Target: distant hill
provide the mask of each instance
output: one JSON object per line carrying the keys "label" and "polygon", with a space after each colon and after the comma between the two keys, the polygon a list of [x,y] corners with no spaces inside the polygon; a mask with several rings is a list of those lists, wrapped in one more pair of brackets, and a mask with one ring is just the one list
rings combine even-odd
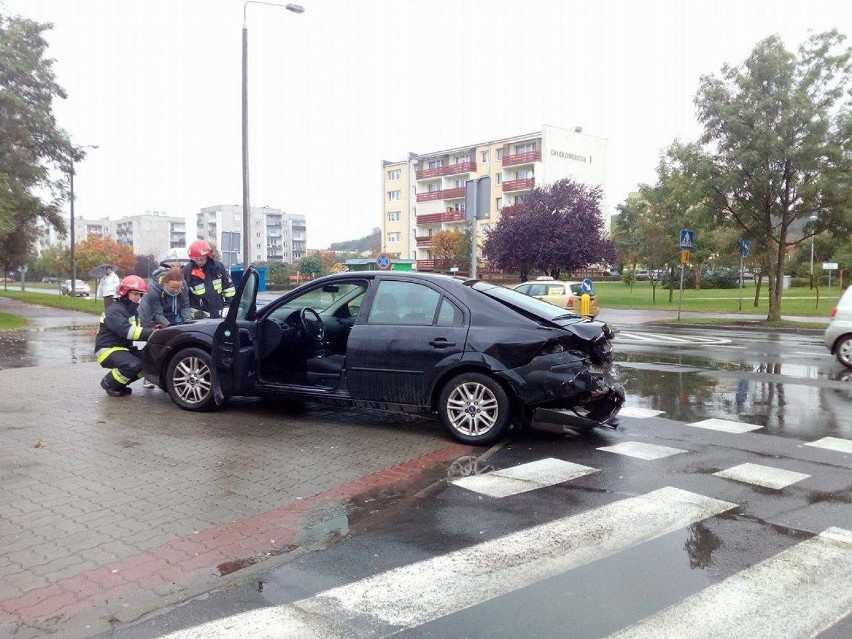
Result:
{"label": "distant hill", "polygon": [[381,248],[381,230],[378,228],[374,228],[371,234],[358,239],[331,243],[329,249],[335,251],[351,251],[355,253],[361,253],[367,251],[374,253],[378,253]]}

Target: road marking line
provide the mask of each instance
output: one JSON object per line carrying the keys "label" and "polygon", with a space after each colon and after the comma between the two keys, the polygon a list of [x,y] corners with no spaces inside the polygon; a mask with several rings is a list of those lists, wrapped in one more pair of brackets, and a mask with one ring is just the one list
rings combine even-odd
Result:
{"label": "road marking line", "polygon": [[639,622],[635,625],[613,634],[608,639],[656,639],[660,637],[674,637],[690,639],[723,637],[757,639],[776,639],[780,637],[812,637],[829,628],[848,615],[852,605],[852,531],[830,527],[818,536],[794,546]]}
{"label": "road marking line", "polygon": [[600,471],[593,468],[553,458],[548,458],[505,469],[459,478],[449,482],[463,488],[494,497],[500,498],[565,482]]}
{"label": "road marking line", "polygon": [[645,418],[657,416],[664,413],[665,411],[644,408],[636,407],[624,407],[619,411],[618,416],[623,417]]}
{"label": "road marking line", "polygon": [[821,448],[840,452],[848,454],[852,454],[852,441],[840,438],[830,437],[824,437],[824,438],[804,444],[807,446]]}
{"label": "road marking line", "polygon": [[683,336],[677,336],[654,333],[635,333],[627,331],[621,331],[616,334],[616,339],[621,338],[631,339],[644,342],[659,343],[666,343],[690,345],[698,344],[703,345],[720,345],[729,344],[733,341],[727,338],[719,337],[711,337],[692,335],[687,337]]}
{"label": "road marking line", "polygon": [[303,609],[352,625],[356,636],[376,636],[392,629],[412,628],[584,565],[734,508],[735,504],[667,486],[647,494],[623,500],[445,555],[399,568],[324,592],[312,598],[293,604]]}
{"label": "road marking line", "polygon": [[162,639],[221,639],[238,636],[268,637],[301,639],[386,636],[401,629],[412,628],[614,554],[735,508],[736,504],[671,487],[666,487],[646,494],[622,500],[441,556],[398,568],[320,593],[313,597],[289,604],[250,611],[170,634]]}
{"label": "road marking line", "polygon": [[775,489],[781,489],[810,477],[810,475],[767,466],[749,463],[744,463],[715,473],[713,475],[733,480]]}
{"label": "road marking line", "polygon": [[605,451],[613,453],[646,460],[654,460],[663,458],[682,453],[689,452],[685,450],[662,446],[639,442],[623,442],[612,446],[600,447],[597,450]]}
{"label": "road marking line", "polygon": [[686,424],[688,426],[730,433],[740,434],[763,428],[762,426],[739,422],[714,418]]}

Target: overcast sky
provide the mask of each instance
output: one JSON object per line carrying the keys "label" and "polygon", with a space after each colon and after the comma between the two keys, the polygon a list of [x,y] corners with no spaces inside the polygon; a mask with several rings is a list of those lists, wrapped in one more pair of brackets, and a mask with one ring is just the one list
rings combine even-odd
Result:
{"label": "overcast sky", "polygon": [[[659,152],[676,138],[693,140],[699,132],[693,102],[701,74],[717,74],[724,63],[741,64],[759,40],[778,33],[792,51],[813,31],[835,29],[852,36],[852,3],[848,0],[583,0],[301,0],[306,12],[300,15],[260,4],[248,4],[251,204],[306,214],[309,249],[363,236],[381,224],[381,160],[403,160],[409,151],[421,153],[538,131],[544,123],[608,138],[609,206],[615,206],[641,182],[652,182]],[[99,144],[77,168],[75,212],[80,216],[116,218],[154,210],[187,217],[192,233],[200,207],[241,203],[241,40],[244,2],[233,0],[0,0],[2,11],[56,25],[47,35],[58,80],[69,95],[55,106],[58,121],[76,144]]]}

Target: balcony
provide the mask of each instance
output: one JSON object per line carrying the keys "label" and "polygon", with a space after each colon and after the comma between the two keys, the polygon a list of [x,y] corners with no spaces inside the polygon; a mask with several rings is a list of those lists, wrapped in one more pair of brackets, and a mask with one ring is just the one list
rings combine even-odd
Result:
{"label": "balcony", "polygon": [[503,192],[527,190],[534,188],[535,178],[523,178],[525,179],[520,179],[508,181],[504,181],[502,185]]}
{"label": "balcony", "polygon": [[451,259],[437,259],[417,260],[416,265],[418,272],[431,272],[433,271],[450,272],[450,268],[457,267],[461,273],[468,273],[470,268],[470,258],[461,260]]}
{"label": "balcony", "polygon": [[415,236],[416,244],[416,248],[428,248],[432,246],[432,236]]}
{"label": "balcony", "polygon": [[419,193],[416,196],[416,201],[419,202],[431,201],[443,199],[459,199],[465,197],[465,187],[459,187],[455,188]]}
{"label": "balcony", "polygon": [[417,225],[423,225],[447,222],[458,222],[465,221],[465,211],[447,211],[437,213],[418,215],[416,219]]}
{"label": "balcony", "polygon": [[508,156],[504,156],[502,162],[503,166],[510,166],[526,164],[530,164],[541,160],[541,151],[531,151]]}
{"label": "balcony", "polygon": [[416,171],[416,180],[421,180],[436,177],[447,176],[462,173],[476,171],[476,163],[471,161],[431,168]]}

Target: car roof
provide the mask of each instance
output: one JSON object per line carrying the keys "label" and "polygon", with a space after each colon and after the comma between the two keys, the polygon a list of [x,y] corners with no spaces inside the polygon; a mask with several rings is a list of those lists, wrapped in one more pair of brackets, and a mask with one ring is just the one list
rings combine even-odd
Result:
{"label": "car roof", "polygon": [[532,280],[523,282],[518,285],[525,284],[543,284],[570,285],[579,285],[583,283],[581,281],[565,280]]}

